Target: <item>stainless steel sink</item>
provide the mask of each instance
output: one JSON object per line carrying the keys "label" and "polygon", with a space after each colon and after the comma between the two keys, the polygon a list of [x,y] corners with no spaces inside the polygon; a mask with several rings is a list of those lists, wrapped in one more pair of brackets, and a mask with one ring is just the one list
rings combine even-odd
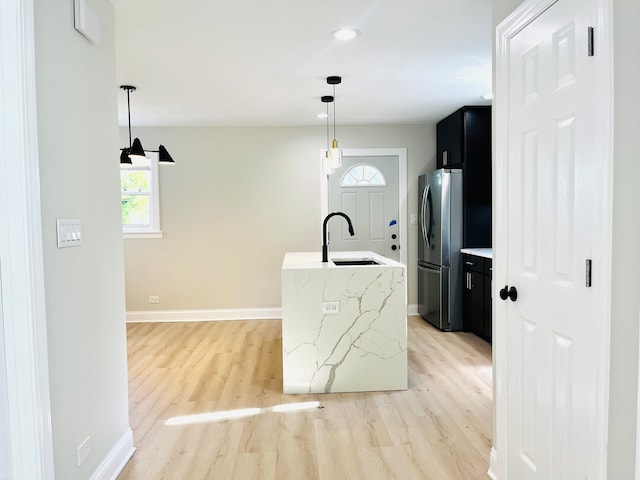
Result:
{"label": "stainless steel sink", "polygon": [[382,264],[373,259],[367,258],[365,259],[332,259],[332,262],[337,266],[356,266],[377,265],[382,265]]}

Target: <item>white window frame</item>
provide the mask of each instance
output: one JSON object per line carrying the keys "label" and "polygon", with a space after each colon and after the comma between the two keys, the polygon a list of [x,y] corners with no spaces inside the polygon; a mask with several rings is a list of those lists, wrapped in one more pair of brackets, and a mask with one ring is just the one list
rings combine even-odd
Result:
{"label": "white window frame", "polygon": [[[132,171],[141,171],[150,170],[149,213],[149,226],[137,226],[122,225],[124,239],[131,238],[162,238],[163,234],[160,228],[160,211],[158,169],[158,152],[146,152],[148,163],[134,161],[133,167],[121,167],[121,170]],[[121,191],[121,197],[125,193]]]}

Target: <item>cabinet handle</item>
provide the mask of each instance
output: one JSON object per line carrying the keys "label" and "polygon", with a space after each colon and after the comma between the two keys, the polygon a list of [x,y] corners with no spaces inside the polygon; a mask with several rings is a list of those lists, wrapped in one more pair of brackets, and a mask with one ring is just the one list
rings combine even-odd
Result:
{"label": "cabinet handle", "polygon": [[476,264],[473,262],[465,261],[465,265],[473,266]]}
{"label": "cabinet handle", "polygon": [[448,163],[448,151],[443,151],[443,166],[447,165]]}

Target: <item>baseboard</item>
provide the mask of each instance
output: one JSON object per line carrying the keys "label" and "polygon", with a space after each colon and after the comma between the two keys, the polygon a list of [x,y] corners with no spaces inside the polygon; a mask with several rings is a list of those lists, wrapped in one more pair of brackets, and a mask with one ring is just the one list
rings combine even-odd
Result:
{"label": "baseboard", "polygon": [[149,322],[187,322],[210,321],[235,320],[281,319],[282,313],[281,308],[266,308],[258,309],[251,308],[247,309],[224,309],[202,310],[177,310],[155,311],[129,311],[126,315],[126,320],[128,323]]}
{"label": "baseboard", "polygon": [[498,478],[496,474],[498,459],[496,450],[492,447],[491,449],[490,456],[490,465],[489,469],[487,473],[488,477],[492,480],[498,480]]}
{"label": "baseboard", "polygon": [[[249,308],[247,309],[223,309],[201,310],[176,310],[154,311],[129,311],[125,314],[127,323],[180,322],[214,321],[233,320],[246,320],[279,319],[282,317],[282,308]],[[408,305],[407,315],[418,315],[417,304]]]}
{"label": "baseboard", "polygon": [[117,477],[136,450],[133,444],[133,437],[132,430],[129,428],[116,444],[94,472],[89,480],[116,480]]}

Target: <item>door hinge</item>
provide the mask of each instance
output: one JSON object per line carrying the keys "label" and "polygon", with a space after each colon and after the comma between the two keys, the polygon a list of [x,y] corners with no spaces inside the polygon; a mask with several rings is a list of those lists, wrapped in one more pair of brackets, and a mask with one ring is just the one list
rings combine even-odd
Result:
{"label": "door hinge", "polygon": [[585,283],[587,288],[591,287],[592,283],[592,260],[587,258],[586,263],[586,274]]}
{"label": "door hinge", "polygon": [[594,27],[589,26],[591,27],[588,27],[588,56],[594,56]]}

